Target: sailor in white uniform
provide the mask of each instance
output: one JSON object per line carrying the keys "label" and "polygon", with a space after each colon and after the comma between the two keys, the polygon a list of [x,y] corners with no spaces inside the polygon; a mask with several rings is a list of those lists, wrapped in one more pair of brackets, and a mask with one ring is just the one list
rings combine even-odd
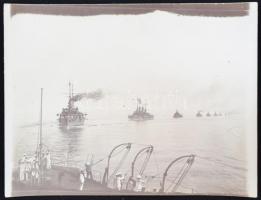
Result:
{"label": "sailor in white uniform", "polygon": [[27,158],[26,154],[24,154],[19,163],[19,179],[20,181],[24,181],[26,177],[25,172],[26,174],[25,170],[26,166],[26,162]]}
{"label": "sailor in white uniform", "polygon": [[117,173],[116,176],[116,186],[118,191],[120,191],[122,189],[122,185],[124,178],[124,177],[121,173]]}
{"label": "sailor in white uniform", "polygon": [[84,190],[83,189],[83,188],[85,181],[85,175],[83,170],[81,170],[80,173],[80,191]]}
{"label": "sailor in white uniform", "polygon": [[49,149],[46,154],[46,167],[47,169],[51,169],[51,155]]}
{"label": "sailor in white uniform", "polygon": [[137,175],[137,178],[135,191],[137,192],[141,192],[143,190],[145,181],[143,180],[142,179],[141,175]]}

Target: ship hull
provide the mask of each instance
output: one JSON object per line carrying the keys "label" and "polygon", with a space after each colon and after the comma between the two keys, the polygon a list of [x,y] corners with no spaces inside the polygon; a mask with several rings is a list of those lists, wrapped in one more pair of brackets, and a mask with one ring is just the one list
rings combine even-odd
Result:
{"label": "ship hull", "polygon": [[62,118],[64,119],[58,119],[60,127],[61,126],[62,127],[66,127],[68,128],[72,127],[83,126],[85,122],[85,119],[79,120],[74,120],[72,121],[66,118]]}
{"label": "ship hull", "polygon": [[152,116],[147,117],[137,116],[128,116],[128,119],[134,121],[141,121],[152,120],[155,118]]}

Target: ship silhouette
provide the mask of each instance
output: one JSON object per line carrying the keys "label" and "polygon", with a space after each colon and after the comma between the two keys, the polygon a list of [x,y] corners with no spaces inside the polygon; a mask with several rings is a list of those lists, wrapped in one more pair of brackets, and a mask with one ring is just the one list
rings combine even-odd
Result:
{"label": "ship silhouette", "polygon": [[173,118],[182,118],[183,117],[176,109],[176,111],[173,116]]}
{"label": "ship silhouette", "polygon": [[131,120],[138,121],[151,120],[155,117],[153,115],[147,112],[146,105],[142,105],[141,102],[141,101],[138,97],[137,102],[137,107],[135,111],[130,115],[127,117]]}
{"label": "ship silhouette", "polygon": [[202,117],[202,115],[200,111],[198,111],[196,115],[196,117]]}
{"label": "ship silhouette", "polygon": [[73,86],[69,81],[69,88],[68,103],[67,107],[62,109],[62,111],[60,114],[56,114],[59,116],[58,120],[61,127],[66,127],[79,126],[84,124],[86,117],[87,114],[85,114],[79,111],[78,107],[76,107],[75,108],[74,103],[78,96],[73,93]]}

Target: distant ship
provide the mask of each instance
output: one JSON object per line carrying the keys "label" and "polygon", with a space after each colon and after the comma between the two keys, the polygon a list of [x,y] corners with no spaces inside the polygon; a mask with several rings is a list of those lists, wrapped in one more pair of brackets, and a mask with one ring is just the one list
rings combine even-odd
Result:
{"label": "distant ship", "polygon": [[176,109],[176,111],[173,116],[173,118],[182,118],[183,117]]}
{"label": "distant ship", "polygon": [[208,117],[210,117],[211,116],[209,112],[205,115]]}
{"label": "distant ship", "polygon": [[151,120],[155,117],[152,114],[148,113],[145,105],[141,105],[141,101],[138,97],[137,102],[137,107],[135,111],[134,110],[133,114],[128,116],[128,117],[130,120],[139,121],[147,120]]}
{"label": "distant ship", "polygon": [[218,115],[215,111],[214,116],[218,116]]}
{"label": "distant ship", "polygon": [[67,108],[63,108],[61,113],[56,115],[60,116],[59,117],[58,120],[60,124],[60,126],[64,127],[78,126],[83,125],[86,118],[85,116],[88,115],[79,111],[78,109],[79,108],[74,106],[75,98],[76,100],[77,95],[74,96],[73,91],[73,87],[71,83],[69,83],[69,90],[68,103]]}
{"label": "distant ship", "polygon": [[200,111],[198,111],[196,115],[196,117],[202,117],[202,115]]}

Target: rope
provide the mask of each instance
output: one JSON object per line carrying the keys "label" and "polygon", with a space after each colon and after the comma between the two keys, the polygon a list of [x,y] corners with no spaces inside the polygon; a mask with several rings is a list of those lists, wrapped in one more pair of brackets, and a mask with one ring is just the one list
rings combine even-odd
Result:
{"label": "rope", "polygon": [[157,170],[158,175],[160,170],[159,169],[158,161],[157,163],[156,157],[156,153],[154,152],[153,156],[155,164],[157,169]]}
{"label": "rope", "polygon": [[99,160],[92,164],[92,166],[93,166],[101,162],[106,159],[107,159],[108,155],[107,157],[105,157]]}
{"label": "rope", "polygon": [[[131,149],[127,149],[127,151],[126,151],[118,165],[108,179],[108,183],[111,179],[117,172],[123,163],[127,156],[130,150]],[[123,150],[127,148],[125,146],[125,148]],[[122,151],[121,149],[120,153]],[[117,155],[119,154],[118,152]]]}
{"label": "rope", "polygon": [[[190,158],[188,159],[187,159],[186,163],[185,162],[180,172],[182,171],[183,171],[183,173],[182,173],[175,186],[173,187],[172,192],[175,192],[180,185],[185,176],[186,176],[194,161],[195,160],[191,160]],[[169,187],[168,186],[167,192],[173,184],[173,182],[174,184],[177,178],[180,174],[180,173],[178,175],[172,183]],[[187,162],[188,164],[185,169],[184,172],[183,170],[185,165],[186,165]]]}
{"label": "rope", "polygon": [[[122,148],[119,152],[115,153],[113,156],[109,157],[112,158],[116,156],[126,149],[126,147]],[[107,157],[108,157],[108,156],[107,155]]]}
{"label": "rope", "polygon": [[179,186],[184,178],[187,174],[192,165],[193,164],[189,164],[185,170],[184,171],[182,175],[178,181],[177,183],[172,190],[172,192],[175,192],[176,190]]}
{"label": "rope", "polygon": [[183,170],[187,163],[188,162],[185,162],[181,169],[178,173],[178,174],[174,179],[167,189],[166,191],[167,191],[171,188],[174,183],[175,185],[175,182],[176,180]]}

